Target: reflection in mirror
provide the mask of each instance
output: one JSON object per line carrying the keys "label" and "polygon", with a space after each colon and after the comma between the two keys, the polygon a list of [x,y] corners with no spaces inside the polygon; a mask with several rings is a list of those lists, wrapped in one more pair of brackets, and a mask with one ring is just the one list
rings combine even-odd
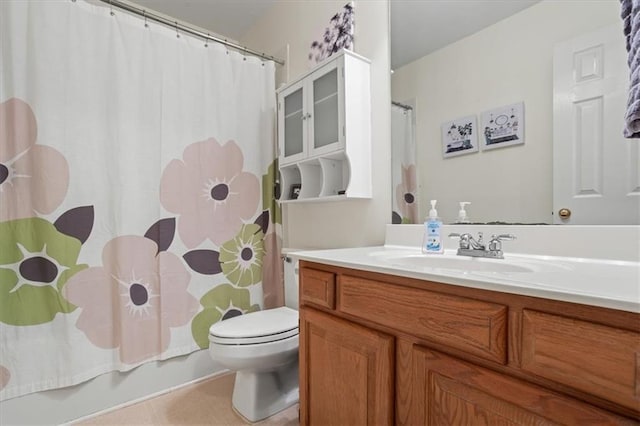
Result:
{"label": "reflection in mirror", "polygon": [[[445,223],[455,223],[461,200],[472,202],[467,208],[469,220],[477,223],[498,222],[515,223],[601,224],[621,223],[636,224],[640,221],[640,175],[638,169],[640,140],[624,139],[622,133],[629,72],[627,65],[619,1],[569,1],[543,0],[474,33],[405,64],[395,64],[391,80],[392,100],[404,103],[413,99],[417,161],[419,210],[416,218],[424,218],[430,199],[438,199],[438,213]],[[441,124],[470,116],[476,117],[476,126],[481,126],[483,112],[522,102],[524,106],[524,142],[494,149],[485,149],[484,128],[476,128],[479,151],[464,155],[443,157]],[[467,3],[479,4],[483,2],[415,2],[392,0],[392,13],[400,7],[413,8],[420,4],[456,4],[457,11],[449,26],[470,26],[469,19],[464,13]],[[606,197],[616,190],[624,200],[617,202]],[[518,2],[492,0],[491,4],[513,4]],[[581,44],[586,39],[590,39],[591,47]],[[396,34],[392,16],[392,38]],[[585,214],[598,209],[598,215]],[[596,86],[606,89],[598,94]],[[399,45],[392,40],[392,50]],[[564,219],[557,212],[563,208]],[[609,41],[597,38],[614,37]]]}
{"label": "reflection in mirror", "polygon": [[416,165],[416,151],[414,134],[415,120],[413,112],[413,107],[407,104],[392,102],[391,111],[391,130],[392,150],[391,154],[392,174],[392,224],[408,224],[419,223],[418,216],[418,195]]}

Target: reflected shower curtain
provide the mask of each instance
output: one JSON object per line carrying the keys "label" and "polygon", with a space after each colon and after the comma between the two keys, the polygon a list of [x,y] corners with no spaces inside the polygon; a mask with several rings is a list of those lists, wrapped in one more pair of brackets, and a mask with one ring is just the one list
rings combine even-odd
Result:
{"label": "reflected shower curtain", "polygon": [[391,109],[392,181],[392,224],[410,224],[419,223],[418,212],[416,157],[416,149],[414,135],[413,110],[399,105],[392,104]]}
{"label": "reflected shower curtain", "polygon": [[0,7],[0,401],[31,392],[72,385],[112,370],[127,371],[143,363],[182,355],[208,347],[208,328],[212,323],[251,311],[282,304],[282,274],[279,267],[280,216],[272,195],[277,167],[274,160],[274,64],[226,50],[224,46],[205,42],[118,11],[80,1],[18,1],[1,1]]}

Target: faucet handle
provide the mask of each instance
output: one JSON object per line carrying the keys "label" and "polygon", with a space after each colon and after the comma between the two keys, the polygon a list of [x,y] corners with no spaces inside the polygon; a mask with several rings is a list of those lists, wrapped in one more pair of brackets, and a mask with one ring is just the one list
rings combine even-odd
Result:
{"label": "faucet handle", "polygon": [[517,239],[515,235],[511,234],[501,234],[497,235],[493,234],[491,237],[491,240],[505,241],[509,240],[513,240]]}
{"label": "faucet handle", "polygon": [[501,241],[506,240],[515,240],[517,236],[510,234],[498,234],[500,235],[492,234],[489,245],[489,251],[490,257],[501,259],[503,258],[502,245]]}
{"label": "faucet handle", "polygon": [[471,235],[467,233],[460,234],[458,233],[451,233],[447,236],[450,238],[459,238],[459,247],[464,249],[468,249],[470,247],[470,243]]}

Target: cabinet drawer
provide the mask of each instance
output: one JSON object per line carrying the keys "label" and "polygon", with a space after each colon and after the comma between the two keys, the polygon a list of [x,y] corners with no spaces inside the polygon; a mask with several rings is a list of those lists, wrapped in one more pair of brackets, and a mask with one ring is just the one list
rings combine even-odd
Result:
{"label": "cabinet drawer", "polygon": [[338,288],[338,310],[400,331],[421,338],[456,348],[499,363],[506,363],[506,328],[507,306],[419,289],[401,286],[349,276],[341,276]]}
{"label": "cabinet drawer", "polygon": [[335,309],[335,274],[330,272],[321,271],[307,268],[301,268],[300,281],[300,304],[312,304],[331,309]]}
{"label": "cabinet drawer", "polygon": [[522,369],[535,374],[570,386],[624,406],[639,411],[640,401],[640,333],[620,329],[584,321],[524,309],[522,325]]}

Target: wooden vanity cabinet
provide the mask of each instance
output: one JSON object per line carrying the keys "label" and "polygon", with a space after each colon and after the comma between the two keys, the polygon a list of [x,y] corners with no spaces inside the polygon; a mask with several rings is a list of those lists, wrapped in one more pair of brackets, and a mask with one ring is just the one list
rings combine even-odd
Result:
{"label": "wooden vanity cabinet", "polygon": [[393,337],[339,318],[311,309],[302,309],[300,313],[300,370],[305,373],[301,375],[300,390],[300,400],[308,402],[300,405],[300,414],[301,424],[322,425],[389,425],[393,423],[394,404],[393,397],[394,346]]}
{"label": "wooden vanity cabinet", "polygon": [[300,261],[300,408],[302,425],[432,425],[561,424],[572,425],[595,424],[640,424],[640,314],[406,278]]}

